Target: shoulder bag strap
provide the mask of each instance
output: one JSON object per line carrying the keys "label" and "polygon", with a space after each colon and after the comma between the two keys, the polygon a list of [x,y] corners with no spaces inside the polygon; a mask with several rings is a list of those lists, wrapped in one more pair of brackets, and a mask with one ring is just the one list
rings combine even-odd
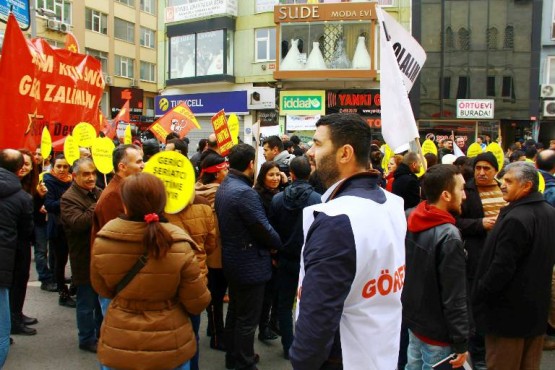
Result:
{"label": "shoulder bag strap", "polygon": [[145,266],[148,261],[148,257],[146,253],[142,255],[141,255],[137,261],[132,267],[129,271],[121,280],[116,286],[116,295],[128,285],[141,269]]}

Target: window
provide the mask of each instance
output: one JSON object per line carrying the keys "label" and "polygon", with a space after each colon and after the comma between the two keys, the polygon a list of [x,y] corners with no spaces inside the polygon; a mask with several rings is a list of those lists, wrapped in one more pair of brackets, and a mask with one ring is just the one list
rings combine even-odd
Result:
{"label": "window", "polygon": [[108,53],[88,48],[85,48],[85,53],[94,57],[100,61],[102,66],[102,72],[106,74],[108,73]]}
{"label": "window", "polygon": [[450,76],[444,76],[442,82],[442,86],[441,85],[440,89],[442,88],[442,99],[448,99],[450,98],[451,78]]}
{"label": "window", "polygon": [[496,88],[495,83],[496,85],[496,80],[495,76],[487,76],[487,85],[486,90],[487,88],[486,94],[487,96],[491,96],[492,97],[496,96]]}
{"label": "window", "polygon": [[152,63],[141,61],[140,64],[140,79],[145,81],[154,82],[156,81],[156,65]]}
{"label": "window", "polygon": [[152,14],[155,14],[156,6],[156,1],[154,0],[140,0],[140,7],[141,11]]}
{"label": "window", "polygon": [[233,31],[223,29],[211,31],[172,37],[170,41],[170,79],[215,75],[229,75],[233,74],[232,56],[233,44]]}
{"label": "window", "polygon": [[118,18],[115,18],[114,27],[115,27],[114,34],[115,38],[119,39],[133,43],[134,41],[134,24]]}
{"label": "window", "polygon": [[136,0],[115,0],[118,2],[129,6],[134,7],[135,1]]}
{"label": "window", "polygon": [[555,40],[555,6],[553,6],[552,20],[551,29],[551,39],[554,40]]}
{"label": "window", "polygon": [[141,27],[140,30],[140,45],[146,47],[150,48],[154,48],[154,46],[155,32],[152,30],[147,28]]}
{"label": "window", "polygon": [[555,56],[551,56],[547,58],[547,66],[546,70],[547,70],[546,82],[549,84],[555,84]]}
{"label": "window", "polygon": [[503,98],[508,98],[510,102],[516,99],[514,87],[514,81],[512,76],[503,76],[502,85],[502,89],[501,94]]}
{"label": "window", "polygon": [[458,81],[458,87],[457,94],[456,98],[459,99],[469,98],[470,86],[470,78],[466,76],[459,76]]}
{"label": "window", "polygon": [[71,10],[72,5],[70,1],[66,0],[36,0],[36,9],[47,9],[56,13],[56,18],[64,23],[72,24],[71,17],[72,13]]}
{"label": "window", "polygon": [[255,29],[255,62],[272,61],[276,59],[276,29],[274,28]]}
{"label": "window", "polygon": [[107,34],[107,15],[98,11],[86,7],[86,13],[85,18],[86,16],[85,25],[86,29],[96,32],[100,33]]}
{"label": "window", "polygon": [[115,74],[122,77],[133,78],[134,78],[134,59],[128,58],[123,56],[115,55]]}

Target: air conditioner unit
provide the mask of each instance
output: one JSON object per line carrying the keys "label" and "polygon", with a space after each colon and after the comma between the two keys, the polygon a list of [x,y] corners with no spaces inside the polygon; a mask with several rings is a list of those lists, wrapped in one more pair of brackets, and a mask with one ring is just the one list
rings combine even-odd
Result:
{"label": "air conditioner unit", "polygon": [[54,30],[58,31],[60,27],[60,22],[56,21],[57,20],[48,19],[46,25],[49,30]]}
{"label": "air conditioner unit", "polygon": [[111,85],[112,83],[112,76],[105,74],[103,74],[103,77],[106,84]]}
{"label": "air conditioner unit", "polygon": [[60,32],[67,33],[71,31],[71,26],[69,24],[65,23],[60,23],[59,28]]}
{"label": "air conditioner unit", "polygon": [[543,117],[555,117],[555,100],[551,100],[547,101],[544,101],[543,113]]}
{"label": "air conditioner unit", "polygon": [[555,84],[542,84],[541,87],[540,94],[542,98],[551,98],[555,97]]}

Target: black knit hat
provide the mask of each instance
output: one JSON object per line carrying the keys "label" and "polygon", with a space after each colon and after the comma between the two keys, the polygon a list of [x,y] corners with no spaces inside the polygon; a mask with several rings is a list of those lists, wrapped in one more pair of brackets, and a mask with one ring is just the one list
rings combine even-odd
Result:
{"label": "black knit hat", "polygon": [[480,161],[485,161],[491,164],[495,169],[498,172],[499,168],[498,162],[496,158],[493,153],[489,152],[484,152],[475,157],[473,167],[475,170],[476,164]]}

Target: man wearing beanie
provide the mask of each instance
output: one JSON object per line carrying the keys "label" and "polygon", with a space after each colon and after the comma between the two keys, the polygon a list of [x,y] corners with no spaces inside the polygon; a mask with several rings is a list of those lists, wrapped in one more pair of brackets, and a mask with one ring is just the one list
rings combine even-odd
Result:
{"label": "man wearing beanie", "polygon": [[[467,285],[470,289],[473,285],[476,271],[488,233],[494,226],[500,209],[506,205],[498,182],[495,176],[500,168],[495,157],[491,152],[484,152],[475,157],[474,164],[474,177],[465,184],[466,200],[463,204],[461,214],[457,219],[456,225],[460,229],[468,255],[467,260]],[[474,363],[474,368],[479,370],[486,369],[485,362],[485,346],[483,336],[475,332],[471,337],[469,345],[469,351]]]}

